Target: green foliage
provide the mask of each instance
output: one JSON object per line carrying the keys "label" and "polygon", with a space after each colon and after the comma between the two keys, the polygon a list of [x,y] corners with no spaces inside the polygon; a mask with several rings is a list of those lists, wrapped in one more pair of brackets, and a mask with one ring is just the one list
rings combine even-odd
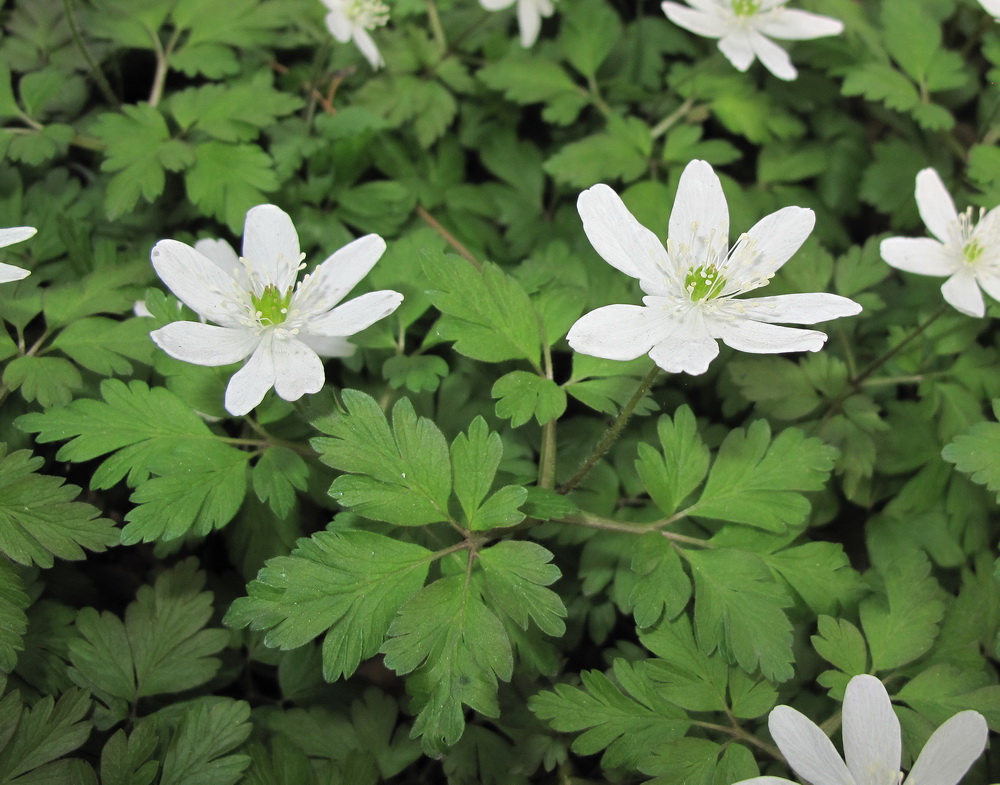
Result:
{"label": "green foliage", "polygon": [[14,566],[7,559],[0,559],[0,671],[7,673],[13,670],[17,659],[17,652],[23,649],[23,638],[27,628],[27,621],[25,610],[30,603],[30,599]]}
{"label": "green foliage", "polygon": [[511,426],[515,428],[525,424],[533,417],[541,425],[558,418],[565,411],[567,403],[565,391],[550,379],[523,371],[513,371],[497,380],[491,391],[492,396],[498,399],[496,406],[496,416],[511,420]]}
{"label": "green foliage", "polygon": [[[958,470],[970,475],[971,481],[984,485],[991,491],[996,492],[1000,501],[1000,424],[992,422],[984,422],[973,425],[966,432],[959,435],[942,450],[942,457],[947,461],[954,464]],[[995,413],[998,404],[994,402]]]}
{"label": "green foliage", "polygon": [[90,701],[86,693],[80,690],[69,690],[56,700],[47,695],[30,707],[24,705],[18,690],[6,694],[0,702],[0,782],[8,783],[55,782],[69,782],[78,762],[61,756],[80,748],[90,735],[91,725],[84,719],[90,707]]}
{"label": "green foliage", "polygon": [[163,755],[160,785],[235,785],[248,765],[249,755],[233,752],[250,734],[253,726],[249,723],[250,707],[246,702],[218,697],[197,699],[186,706],[182,704],[172,708],[182,710]]}

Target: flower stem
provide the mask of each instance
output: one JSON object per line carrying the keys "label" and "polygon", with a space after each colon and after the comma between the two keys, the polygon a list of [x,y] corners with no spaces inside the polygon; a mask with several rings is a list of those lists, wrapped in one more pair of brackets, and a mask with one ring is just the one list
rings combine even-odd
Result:
{"label": "flower stem", "polygon": [[[537,483],[538,487],[551,490],[555,487],[557,444],[556,431],[557,417],[542,425],[541,441],[539,459],[539,471]],[[554,380],[551,352],[545,331],[543,320],[539,313],[538,320],[542,341],[544,377],[550,380]]]}
{"label": "flower stem", "polygon": [[695,98],[689,97],[673,112],[662,120],[650,130],[650,137],[655,140],[667,132],[682,119],[695,104]]}
{"label": "flower stem", "polygon": [[418,204],[416,208],[416,212],[423,220],[440,234],[444,240],[456,250],[459,254],[473,265],[477,271],[482,271],[483,267],[481,262],[456,238],[446,229],[422,206]]}
{"label": "flower stem", "polygon": [[618,416],[599,443],[595,447],[576,472],[568,481],[561,486],[558,492],[562,494],[570,493],[585,477],[597,462],[605,455],[616,440],[639,402],[656,379],[660,372],[660,368],[655,364],[642,380],[632,396],[622,409]]}
{"label": "flower stem", "polygon": [[863,382],[886,363],[894,357],[919,336],[949,309],[948,304],[944,304],[926,320],[917,327],[897,345],[875,360],[860,373],[851,380],[850,384],[852,388],[856,389],[861,386]]}
{"label": "flower stem", "polygon": [[428,17],[434,39],[442,53],[447,51],[447,42],[440,20],[436,4],[433,0],[427,0],[427,7]]}

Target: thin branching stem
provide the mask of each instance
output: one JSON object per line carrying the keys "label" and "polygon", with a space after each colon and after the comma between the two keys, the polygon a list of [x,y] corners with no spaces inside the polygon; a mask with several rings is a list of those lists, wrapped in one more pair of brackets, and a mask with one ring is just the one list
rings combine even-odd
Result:
{"label": "thin branching stem", "polygon": [[99,64],[95,61],[83,40],[76,22],[73,10],[73,0],[63,0],[63,5],[66,18],[71,34],[75,44],[88,64],[95,81],[108,103],[116,109],[120,109],[121,105],[119,100],[102,70]]}
{"label": "thin branching stem", "polygon": [[456,250],[459,254],[473,265],[477,271],[482,271],[483,267],[482,263],[456,238],[446,229],[421,205],[417,205],[416,210],[417,214],[429,225],[442,236],[443,239]]}

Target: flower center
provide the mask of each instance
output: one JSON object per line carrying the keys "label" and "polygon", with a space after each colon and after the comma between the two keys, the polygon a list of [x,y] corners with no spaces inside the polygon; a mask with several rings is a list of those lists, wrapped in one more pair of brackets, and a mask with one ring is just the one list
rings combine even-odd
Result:
{"label": "flower center", "polygon": [[719,272],[715,265],[709,264],[691,268],[685,278],[684,287],[694,302],[701,302],[716,298],[724,289],[726,280]]}
{"label": "flower center", "polygon": [[293,291],[293,287],[289,287],[283,295],[276,286],[270,283],[259,296],[250,293],[251,300],[257,316],[261,324],[275,326],[282,323],[286,320]]}
{"label": "flower center", "polygon": [[759,10],[761,5],[760,0],[732,0],[731,4],[733,12],[736,16],[743,17],[748,17],[756,14]]}
{"label": "flower center", "polygon": [[348,0],[344,7],[344,14],[351,23],[366,30],[373,30],[386,24],[389,19],[389,7],[379,0]]}
{"label": "flower center", "polygon": [[962,250],[963,259],[968,264],[975,264],[985,250],[981,244],[977,241],[973,240],[965,245]]}

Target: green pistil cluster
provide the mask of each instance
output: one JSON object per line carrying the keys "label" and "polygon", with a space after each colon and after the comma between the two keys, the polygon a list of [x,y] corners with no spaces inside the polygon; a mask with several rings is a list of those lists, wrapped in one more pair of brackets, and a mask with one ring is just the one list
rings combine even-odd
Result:
{"label": "green pistil cluster", "polygon": [[760,0],[732,0],[732,9],[735,15],[746,17],[756,14],[760,8]]}
{"label": "green pistil cluster", "polygon": [[962,251],[964,260],[968,264],[974,264],[979,258],[985,250],[979,242],[975,241],[971,241],[964,246]]}
{"label": "green pistil cluster", "polygon": [[282,323],[286,320],[289,306],[292,297],[293,287],[289,287],[283,295],[274,284],[267,286],[261,295],[257,296],[251,293],[251,300],[256,312],[261,315],[259,317],[262,324],[268,324],[275,326]]}
{"label": "green pistil cluster", "polygon": [[344,15],[355,24],[367,30],[373,30],[386,24],[389,19],[389,8],[379,0],[348,0],[344,8]]}
{"label": "green pistil cluster", "polygon": [[690,270],[685,279],[685,288],[689,293],[693,301],[699,302],[715,298],[723,291],[726,282],[725,278],[718,274],[718,269],[713,265],[702,265]]}

